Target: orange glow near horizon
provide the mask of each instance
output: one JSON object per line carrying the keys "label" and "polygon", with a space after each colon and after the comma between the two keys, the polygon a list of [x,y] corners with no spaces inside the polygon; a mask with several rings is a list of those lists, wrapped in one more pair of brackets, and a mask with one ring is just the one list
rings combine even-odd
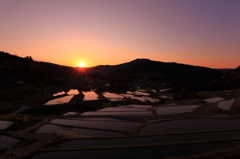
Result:
{"label": "orange glow near horizon", "polygon": [[[22,57],[30,56],[36,61],[43,61],[71,67],[92,67],[100,65],[116,65],[128,62],[140,58],[145,58],[156,61],[167,62],[172,62],[212,68],[237,68],[239,65],[240,53],[240,49],[239,45],[240,41],[239,31],[240,23],[239,19],[240,11],[240,1],[222,1],[218,3],[218,0],[206,1],[158,1],[142,1],[134,0],[130,1],[126,0],[119,1],[105,0],[100,3],[92,3],[92,1],[80,1],[70,0],[71,3],[61,0],[57,1],[40,0],[42,1],[34,1],[22,0],[25,2],[19,3],[5,0],[0,2],[0,18],[4,23],[1,24],[0,41],[1,51],[7,52]],[[79,65],[82,61],[85,65]]]}

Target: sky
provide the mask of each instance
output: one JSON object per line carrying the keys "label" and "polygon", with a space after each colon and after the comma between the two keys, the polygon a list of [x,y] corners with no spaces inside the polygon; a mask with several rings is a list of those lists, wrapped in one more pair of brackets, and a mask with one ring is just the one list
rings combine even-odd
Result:
{"label": "sky", "polygon": [[0,50],[23,57],[30,56],[35,60],[55,63],[70,66],[77,66],[79,62],[83,62],[89,67],[100,65],[114,65],[131,61],[138,58],[147,58],[155,61],[172,62],[215,68],[235,68],[240,65],[240,0],[0,0]]}

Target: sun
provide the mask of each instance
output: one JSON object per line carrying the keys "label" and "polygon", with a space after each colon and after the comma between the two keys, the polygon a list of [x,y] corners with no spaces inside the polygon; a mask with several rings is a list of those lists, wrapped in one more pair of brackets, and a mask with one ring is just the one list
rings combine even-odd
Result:
{"label": "sun", "polygon": [[82,67],[80,68],[86,67],[85,63],[84,62],[80,62],[79,64],[78,62],[78,67]]}

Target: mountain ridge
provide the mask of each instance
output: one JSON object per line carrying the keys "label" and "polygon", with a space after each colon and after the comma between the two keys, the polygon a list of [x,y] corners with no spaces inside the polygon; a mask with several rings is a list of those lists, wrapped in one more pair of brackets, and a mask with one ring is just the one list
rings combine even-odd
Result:
{"label": "mountain ridge", "polygon": [[106,74],[125,77],[127,76],[131,76],[137,73],[147,73],[154,72],[160,75],[163,75],[171,78],[172,80],[173,78],[180,79],[184,79],[185,76],[189,79],[205,77],[209,76],[210,77],[214,77],[219,76],[222,74],[218,71],[210,68],[200,66],[196,66],[184,64],[180,64],[175,62],[168,62],[155,61],[148,59],[136,59],[129,62],[124,63],[116,65],[101,65],[89,68],[88,67],[88,72],[93,74],[95,73]]}
{"label": "mountain ridge", "polygon": [[240,88],[239,82],[240,80],[240,66],[226,73],[222,73],[214,69],[200,66],[196,66],[184,64],[180,64],[175,62],[168,62],[154,61],[149,59],[143,58],[145,59],[140,58],[127,62],[116,65],[100,65],[83,69],[76,67],[65,66],[57,64],[46,62],[42,62],[34,61],[31,56],[24,57],[20,57],[16,55],[12,55],[8,53],[0,51],[0,82],[6,83],[8,79],[23,80],[23,81],[36,83],[38,81],[43,83],[56,84],[57,82],[61,83],[61,81],[76,81],[84,76],[92,77],[92,79],[96,79],[101,78],[106,81],[130,81],[147,79],[149,81],[147,83],[152,80],[162,83],[179,84],[183,85],[190,82],[194,82],[196,86],[201,86],[195,82],[199,81],[203,81],[202,85],[209,85],[205,88],[213,89],[214,90],[219,89]]}

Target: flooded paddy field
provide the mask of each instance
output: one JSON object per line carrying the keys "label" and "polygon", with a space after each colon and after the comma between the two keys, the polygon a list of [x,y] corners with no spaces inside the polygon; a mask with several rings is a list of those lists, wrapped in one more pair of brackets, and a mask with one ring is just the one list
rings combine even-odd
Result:
{"label": "flooded paddy field", "polygon": [[14,123],[11,121],[0,121],[0,130],[3,130],[10,126],[10,125]]}
{"label": "flooded paddy field", "polygon": [[141,136],[134,137],[108,138],[98,138],[82,139],[76,140],[78,139],[72,140],[67,140],[62,143],[58,145],[55,146],[58,148],[77,148],[98,147],[105,147],[116,146],[133,145],[150,144],[154,144],[182,142],[186,142],[214,140],[231,139],[239,138],[240,140],[240,131],[225,131],[221,132],[202,132],[196,133],[176,134],[167,135]]}
{"label": "flooded paddy field", "polygon": [[240,143],[239,141],[235,142],[233,141],[229,141],[231,142],[217,143],[219,142],[206,143],[196,144],[192,144],[188,145],[188,144],[171,145],[156,147],[150,147],[130,148],[126,148],[120,149],[122,148],[106,149],[85,150],[67,151],[59,151],[43,152],[38,154],[34,156],[35,159],[56,158],[63,159],[67,158],[69,159],[73,159],[81,157],[82,158],[129,158],[127,159],[134,158],[142,158],[140,159],[151,158],[162,159],[168,157],[179,157],[189,155],[194,155],[203,153],[213,151],[217,149],[222,150],[239,145]]}
{"label": "flooded paddy field", "polygon": [[84,101],[93,100],[98,100],[98,96],[95,92],[91,91],[89,92],[83,92],[84,96],[84,100],[83,98]]}
{"label": "flooded paddy field", "polygon": [[[64,92],[64,91],[53,94],[54,99],[48,101],[45,105],[52,105],[69,103],[74,96],[78,95],[82,95],[83,97],[82,101],[99,100],[103,98],[104,98],[114,102],[123,101],[127,99],[135,99],[139,101],[144,103],[148,102],[153,103],[159,102],[159,99],[150,97],[148,96],[151,94],[147,93],[138,91],[132,92],[128,92],[125,94],[120,94],[107,92],[103,92],[99,94],[93,91],[84,91],[80,93],[79,92],[79,91],[75,89],[72,89],[67,92]],[[161,96],[157,97],[160,98],[160,97]]]}
{"label": "flooded paddy field", "polygon": [[234,99],[232,99],[228,101],[220,101],[218,104],[218,108],[219,108],[223,110],[230,110],[232,105],[234,101]]}
{"label": "flooded paddy field", "polygon": [[171,106],[165,106],[165,107],[163,106],[159,107],[156,111],[158,115],[163,115],[172,114],[183,113],[188,112],[192,112],[193,110],[194,109],[200,106],[196,105],[189,105],[183,106],[185,105],[181,105],[179,106],[175,106],[169,107]]}
{"label": "flooded paddy field", "polygon": [[168,121],[158,122],[151,124],[150,124],[146,126],[140,130],[140,134],[159,134],[166,133],[183,132],[202,131],[211,130],[215,130],[232,129],[236,129],[240,128],[240,125],[238,124],[240,121],[240,119],[218,119],[212,118],[210,119],[184,119]]}
{"label": "flooded paddy field", "polygon": [[[103,158],[155,158],[178,157],[189,155],[195,155],[213,151],[217,149],[222,150],[228,148],[232,148],[240,145],[240,128],[239,124],[240,120],[238,116],[233,114],[216,114],[209,111],[209,107],[215,107],[227,104],[233,106],[236,99],[226,101],[222,98],[202,99],[206,101],[202,104],[180,105],[178,103],[164,104],[158,104],[160,98],[156,98],[149,97],[149,94],[143,91],[128,92],[127,94],[121,94],[106,92],[100,95],[92,91],[88,92],[82,92],[84,95],[83,102],[95,103],[91,101],[97,101],[100,106],[92,108],[86,109],[88,105],[84,105],[85,111],[76,111],[83,105],[75,105],[72,110],[68,110],[69,105],[61,105],[63,107],[53,106],[64,110],[58,115],[54,115],[43,117],[39,117],[38,122],[18,131],[9,131],[5,129],[12,124],[30,123],[24,117],[17,122],[5,119],[0,122],[0,129],[4,132],[0,138],[0,149],[4,149],[8,148],[16,150],[16,154],[20,154],[24,148],[37,147],[37,149],[33,150],[28,155],[33,158],[39,159],[44,158]],[[79,94],[78,90],[71,90],[68,92],[61,92],[56,99],[73,97]],[[129,98],[138,98],[143,101],[147,100],[149,102],[138,104],[120,102],[113,101],[118,99],[125,100]],[[31,142],[25,145],[18,147],[20,139],[13,137],[18,136],[27,138],[31,135]],[[40,142],[46,137],[45,142]],[[105,97],[104,101],[99,99]],[[46,108],[51,106],[42,106]],[[8,133],[13,136],[7,136]]]}
{"label": "flooded paddy field", "polygon": [[220,97],[215,97],[213,98],[205,99],[204,101],[211,103],[216,103],[216,102],[224,100],[224,98]]}
{"label": "flooded paddy field", "polygon": [[74,97],[72,95],[69,95],[59,98],[51,100],[44,104],[47,105],[51,105],[62,104],[67,103]]}
{"label": "flooded paddy field", "polygon": [[0,149],[10,148],[13,147],[19,143],[20,143],[20,140],[9,136],[3,135],[4,136],[0,136]]}
{"label": "flooded paddy field", "polygon": [[91,128],[106,129],[120,131],[129,131],[138,125],[140,125],[140,123],[134,122],[116,121],[118,122],[112,121],[92,121],[68,119],[54,119],[49,123],[53,124],[69,126],[84,127]]}
{"label": "flooded paddy field", "polygon": [[66,138],[70,138],[89,137],[104,137],[121,136],[126,136],[123,134],[118,132],[110,131],[98,130],[79,128],[71,127],[56,125],[49,124],[45,124],[36,130],[35,133],[54,133],[58,135],[61,135]]}

